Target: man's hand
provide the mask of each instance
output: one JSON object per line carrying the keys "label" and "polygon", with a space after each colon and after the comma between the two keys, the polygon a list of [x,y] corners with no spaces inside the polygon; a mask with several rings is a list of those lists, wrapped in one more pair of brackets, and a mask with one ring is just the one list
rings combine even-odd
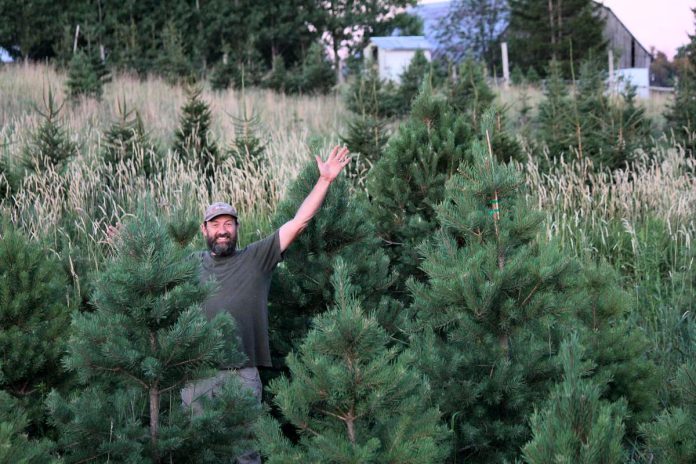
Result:
{"label": "man's hand", "polygon": [[323,161],[320,156],[315,156],[321,179],[331,182],[339,175],[342,170],[351,160],[348,149],[347,147],[335,146],[329,155],[326,161]]}

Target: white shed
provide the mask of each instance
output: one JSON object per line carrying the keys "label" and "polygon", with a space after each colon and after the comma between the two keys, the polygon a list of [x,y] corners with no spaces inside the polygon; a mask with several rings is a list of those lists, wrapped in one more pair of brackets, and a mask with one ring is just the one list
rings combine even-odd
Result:
{"label": "white shed", "polygon": [[401,74],[403,73],[410,63],[417,50],[422,50],[427,60],[431,60],[430,42],[422,36],[391,36],[387,37],[372,37],[368,45],[365,50],[365,60],[377,64],[379,78],[393,81],[399,83]]}

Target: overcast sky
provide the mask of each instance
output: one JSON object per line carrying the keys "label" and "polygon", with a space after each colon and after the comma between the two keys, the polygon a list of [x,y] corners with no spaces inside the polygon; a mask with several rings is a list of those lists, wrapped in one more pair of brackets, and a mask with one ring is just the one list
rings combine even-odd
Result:
{"label": "overcast sky", "polygon": [[[694,15],[690,9],[696,7],[696,0],[599,0],[611,9],[628,28],[643,46],[650,50],[653,46],[657,51],[662,51],[671,59],[679,46],[686,44],[689,40],[688,34],[694,34]],[[420,0],[420,3],[428,3],[439,2],[443,0]]]}

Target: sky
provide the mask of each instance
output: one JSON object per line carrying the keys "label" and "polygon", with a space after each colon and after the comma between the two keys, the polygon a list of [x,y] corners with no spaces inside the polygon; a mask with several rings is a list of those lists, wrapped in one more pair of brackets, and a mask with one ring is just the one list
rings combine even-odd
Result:
{"label": "sky", "polygon": [[[690,9],[696,7],[696,0],[598,0],[610,8],[640,42],[644,46],[649,50],[653,47],[658,51],[664,52],[669,59],[673,58],[677,48],[689,42],[688,34],[694,34],[694,15]],[[429,3],[438,2],[443,0],[420,0],[419,3]]]}

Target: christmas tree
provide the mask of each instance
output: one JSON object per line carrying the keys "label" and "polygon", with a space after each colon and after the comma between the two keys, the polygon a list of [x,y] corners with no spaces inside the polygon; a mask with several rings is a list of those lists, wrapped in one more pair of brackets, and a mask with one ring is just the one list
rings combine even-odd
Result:
{"label": "christmas tree", "polygon": [[[678,72],[678,79],[675,88],[675,97],[665,116],[669,128],[673,130],[678,140],[692,156],[696,156],[696,135],[696,120],[694,116],[696,112],[696,35],[690,35],[690,42],[679,50],[678,57],[682,58]],[[692,11],[696,18],[696,7]]]}
{"label": "christmas tree", "polygon": [[58,118],[63,105],[58,105],[50,88],[44,99],[44,110],[36,109],[43,121],[33,133],[24,150],[21,162],[24,168],[30,172],[42,172],[50,167],[60,172],[64,170],[67,164],[77,153],[77,145],[70,139],[69,135],[60,122]]}
{"label": "christmas tree", "polygon": [[370,198],[370,215],[376,227],[378,235],[403,283],[411,275],[422,276],[419,266],[420,259],[416,247],[436,230],[435,206],[443,200],[445,181],[455,173],[460,163],[466,158],[472,131],[464,117],[456,114],[442,97],[434,95],[432,89],[426,84],[422,92],[414,101],[410,117],[390,140],[381,159],[372,168],[367,179],[367,188]]}
{"label": "christmas tree", "polygon": [[6,224],[0,232],[0,342],[0,388],[17,399],[17,404],[24,408],[33,433],[39,433],[45,430],[45,413],[42,403],[51,389],[63,386],[68,378],[59,365],[67,340],[71,309],[67,304],[66,277],[57,261],[43,244],[30,240],[20,231]]}
{"label": "christmas tree", "polygon": [[462,164],[459,173],[448,180],[444,198],[436,210],[440,228],[420,250],[424,259],[421,267],[427,278],[424,282],[409,281],[414,301],[410,309],[413,319],[408,329],[418,364],[431,380],[436,400],[456,432],[454,458],[484,463],[512,460],[530,436],[526,422],[535,403],[541,400],[555,380],[555,368],[550,361],[557,349],[561,324],[570,311],[564,291],[574,274],[575,266],[552,244],[539,243],[537,239],[543,215],[529,209],[523,196],[522,181],[514,167],[496,163],[490,144],[495,116],[490,111],[483,116],[482,135],[471,143],[472,165]]}
{"label": "christmas tree", "polygon": [[27,415],[15,399],[3,391],[0,391],[0,462],[7,463],[38,464],[52,464],[62,462],[50,454],[53,448],[53,443],[46,439],[36,440],[29,439],[25,432],[28,425]]}
{"label": "christmas tree", "polygon": [[[304,337],[309,329],[311,320],[334,304],[334,294],[331,290],[330,279],[339,258],[354,276],[353,283],[362,303],[376,310],[378,319],[393,331],[401,307],[385,294],[394,283],[395,278],[389,271],[389,259],[381,248],[368,214],[364,198],[350,192],[350,185],[342,175],[333,182],[320,210],[303,232],[286,252],[284,262],[275,273],[270,296],[271,340],[275,365],[283,365],[283,359],[290,351],[294,343]],[[318,171],[315,163],[310,163],[300,174],[288,190],[286,198],[279,206],[273,221],[274,227],[279,227],[293,216],[316,182]]]}
{"label": "christmas tree", "polygon": [[439,422],[439,410],[431,405],[428,386],[421,375],[410,364],[408,355],[388,347],[390,338],[373,317],[367,316],[362,309],[347,276],[347,268],[339,259],[332,280],[335,291],[334,308],[315,319],[313,328],[297,351],[287,358],[292,379],[282,378],[272,381],[269,389],[275,396],[275,402],[286,420],[298,431],[300,441],[295,445],[281,434],[279,424],[269,416],[260,421],[257,433],[262,451],[269,463],[307,462],[322,463],[413,463],[440,463],[447,451],[442,443],[447,436],[446,428]]}
{"label": "christmas tree", "polygon": [[92,459],[140,462],[227,462],[250,446],[247,425],[253,422],[259,411],[250,393],[241,392],[238,385],[228,385],[216,398],[203,404],[202,415],[181,407],[180,391],[186,384],[214,373],[219,365],[238,363],[242,357],[236,346],[232,319],[226,314],[207,322],[199,307],[211,289],[199,283],[197,259],[191,257],[191,249],[182,247],[171,240],[165,227],[152,216],[141,211],[138,219],[126,224],[116,239],[114,256],[97,279],[94,297],[95,311],[74,316],[65,366],[76,373],[84,387],[66,401],[57,394],[52,396],[49,403],[54,423],[61,433],[60,442],[64,455],[75,461]]}
{"label": "christmas tree", "polygon": [[534,437],[523,449],[525,459],[529,464],[565,463],[592,464],[596,463],[619,464],[626,462],[626,454],[622,446],[624,428],[622,420],[626,414],[625,402],[620,401],[613,403],[601,399],[603,385],[587,378],[591,368],[583,359],[583,347],[579,343],[577,336],[571,336],[569,340],[562,344],[559,355],[563,370],[563,381],[554,388],[544,408],[532,416],[531,425]]}
{"label": "christmas tree", "polygon": [[199,172],[206,180],[209,190],[214,182],[215,171],[224,160],[210,130],[212,116],[208,105],[201,97],[201,88],[190,87],[187,91],[188,97],[187,101],[183,107],[179,125],[175,135],[175,141],[173,149],[181,159],[192,162]]}

